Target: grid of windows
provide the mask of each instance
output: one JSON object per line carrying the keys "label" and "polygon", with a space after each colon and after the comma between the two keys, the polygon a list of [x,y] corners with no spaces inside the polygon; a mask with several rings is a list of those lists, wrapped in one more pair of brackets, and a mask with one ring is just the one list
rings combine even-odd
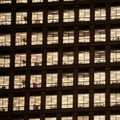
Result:
{"label": "grid of windows", "polygon": [[84,0],[34,0],[0,0],[0,119],[19,120],[93,120],[120,120],[120,114],[119,110],[120,104],[120,92],[119,88],[120,82],[120,28],[119,24],[120,14],[120,1],[118,0],[97,1],[91,0],[92,1]]}

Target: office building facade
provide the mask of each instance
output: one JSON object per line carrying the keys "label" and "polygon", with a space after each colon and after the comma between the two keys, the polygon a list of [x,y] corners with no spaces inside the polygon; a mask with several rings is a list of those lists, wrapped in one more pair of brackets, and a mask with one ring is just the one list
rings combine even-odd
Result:
{"label": "office building facade", "polygon": [[120,120],[120,1],[118,0],[0,0],[0,120]]}

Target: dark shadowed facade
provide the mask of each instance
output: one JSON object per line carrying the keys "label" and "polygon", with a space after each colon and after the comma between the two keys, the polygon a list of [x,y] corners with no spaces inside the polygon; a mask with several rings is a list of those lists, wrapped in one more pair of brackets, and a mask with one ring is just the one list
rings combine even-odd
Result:
{"label": "dark shadowed facade", "polygon": [[0,120],[120,120],[120,0],[0,0]]}

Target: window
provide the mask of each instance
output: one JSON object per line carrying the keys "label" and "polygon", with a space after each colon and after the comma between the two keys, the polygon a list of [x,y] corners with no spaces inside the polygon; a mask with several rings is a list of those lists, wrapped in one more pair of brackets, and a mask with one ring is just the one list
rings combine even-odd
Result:
{"label": "window", "polygon": [[79,9],[79,21],[90,21],[90,9],[84,8],[86,9]]}
{"label": "window", "polygon": [[78,119],[76,120],[89,120],[89,116],[78,116]]}
{"label": "window", "polygon": [[48,2],[58,2],[60,0],[48,0]]}
{"label": "window", "polygon": [[94,84],[97,85],[104,85],[105,83],[105,72],[99,71],[101,72],[95,72],[94,75]]}
{"label": "window", "polygon": [[32,0],[33,3],[36,3],[43,2],[43,0]]}
{"label": "window", "polygon": [[32,35],[31,44],[34,45],[41,45],[43,40],[43,36],[42,32],[33,32]]}
{"label": "window", "polygon": [[57,95],[46,95],[46,109],[56,109],[57,107]]}
{"label": "window", "polygon": [[24,88],[25,86],[25,79],[26,81],[25,75],[15,75],[14,78],[14,89]]}
{"label": "window", "polygon": [[17,12],[16,15],[16,24],[27,24],[27,12]]}
{"label": "window", "polygon": [[94,107],[105,107],[105,93],[94,93]]}
{"label": "window", "polygon": [[46,117],[45,120],[57,120],[56,117]]}
{"label": "window", "polygon": [[26,66],[26,54],[25,53],[21,53],[19,54],[15,54],[15,67],[22,67]]}
{"label": "window", "polygon": [[64,10],[63,17],[63,22],[74,22],[74,16],[75,18],[74,14],[74,10]]}
{"label": "window", "polygon": [[11,35],[10,34],[6,34],[2,33],[4,34],[0,34],[0,46],[10,46],[11,44]]}
{"label": "window", "polygon": [[16,3],[27,3],[27,0],[17,0]]}
{"label": "window", "polygon": [[86,30],[79,30],[79,43],[85,43],[90,42],[90,32],[87,28]]}
{"label": "window", "polygon": [[39,12],[32,12],[32,24],[39,24],[43,23],[43,12],[41,11]]}
{"label": "window", "polygon": [[64,31],[63,36],[63,43],[74,43],[74,31]]}
{"label": "window", "polygon": [[114,115],[110,115],[110,120],[119,120],[120,119],[120,115],[118,114]]}
{"label": "window", "polygon": [[0,113],[1,111],[4,112],[8,111],[8,98],[0,98]]}
{"label": "window", "polygon": [[106,58],[105,51],[101,50],[95,50],[94,61],[94,63],[105,63],[106,62]]}
{"label": "window", "polygon": [[30,118],[27,120],[40,120],[40,118]]}
{"label": "window", "polygon": [[74,83],[73,77],[73,73],[63,73],[62,80],[62,86],[73,86],[73,81]]}
{"label": "window", "polygon": [[74,53],[72,52],[64,52],[63,55],[63,63],[62,61],[63,65],[66,65],[67,63],[67,65],[75,63],[74,62]]}
{"label": "window", "polygon": [[86,94],[78,94],[78,107],[89,107],[89,94],[85,93]]}
{"label": "window", "polygon": [[105,42],[106,40],[106,33],[105,29],[95,29],[94,41],[97,42]]}
{"label": "window", "polygon": [[48,11],[48,23],[55,23],[59,22],[59,11],[57,10],[50,10],[52,11]]}
{"label": "window", "polygon": [[57,44],[58,42],[58,32],[56,31],[49,31],[47,37],[47,44]]}
{"label": "window", "polygon": [[73,108],[73,95],[62,95],[62,108]]}
{"label": "window", "polygon": [[11,25],[11,13],[2,13],[1,11],[0,16],[0,25]]}
{"label": "window", "polygon": [[95,18],[96,22],[98,20],[106,20],[106,12],[105,8],[96,8],[95,11]]}
{"label": "window", "polygon": [[31,54],[31,66],[42,66],[42,53],[35,53],[37,54],[33,53],[35,54]]}
{"label": "window", "polygon": [[110,53],[110,62],[120,62],[120,50],[111,50]]}
{"label": "window", "polygon": [[10,67],[10,55],[0,55],[0,67]]}
{"label": "window", "polygon": [[31,75],[30,78],[30,88],[40,88],[42,85],[42,76],[38,74],[34,75]]}
{"label": "window", "polygon": [[37,110],[41,109],[41,96],[30,96],[29,105],[29,109],[32,110]]}
{"label": "window", "polygon": [[79,59],[78,63],[81,64],[89,64],[90,62],[90,55],[89,51],[79,51],[78,61]]}
{"label": "window", "polygon": [[61,120],[73,120],[73,117],[69,116],[70,117],[64,116],[66,117],[61,117]]}
{"label": "window", "polygon": [[56,87],[58,83],[58,74],[56,73],[47,73],[46,76],[46,87]]}
{"label": "window", "polygon": [[13,0],[1,0],[0,3],[1,4],[11,4],[11,1]]}
{"label": "window", "polygon": [[9,89],[9,76],[7,75],[3,76],[0,76],[0,89]]}
{"label": "window", "polygon": [[110,96],[110,106],[120,106],[120,93],[111,93]]}
{"label": "window", "polygon": [[94,115],[94,120],[105,120],[105,115]]}
{"label": "window", "polygon": [[58,63],[58,52],[47,52],[47,65],[57,65]]}
{"label": "window", "polygon": [[24,110],[24,106],[25,102],[24,99],[25,101],[24,97],[14,97],[13,100],[13,111],[20,111]]}
{"label": "window", "polygon": [[78,85],[89,85],[89,83],[90,77],[88,72],[79,72],[78,75]]}
{"label": "window", "polygon": [[112,41],[120,41],[120,28],[112,28],[110,32],[111,32],[110,35],[111,42]]}
{"label": "window", "polygon": [[111,7],[111,20],[118,19],[120,19],[120,6],[115,6]]}
{"label": "window", "polygon": [[120,70],[113,70],[111,71],[110,72],[110,84],[120,84]]}
{"label": "window", "polygon": [[15,34],[17,35],[16,36],[15,45],[18,46],[26,45],[27,43],[27,33],[25,32],[19,32]]}

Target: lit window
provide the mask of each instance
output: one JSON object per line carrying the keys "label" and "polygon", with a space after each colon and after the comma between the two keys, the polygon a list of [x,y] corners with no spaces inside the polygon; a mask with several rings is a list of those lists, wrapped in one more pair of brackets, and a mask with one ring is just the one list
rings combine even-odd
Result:
{"label": "lit window", "polygon": [[58,52],[47,52],[47,65],[57,65],[58,63]]}
{"label": "lit window", "polygon": [[62,108],[73,108],[73,95],[62,95]]}
{"label": "lit window", "polygon": [[53,11],[48,11],[48,23],[55,23],[59,22],[59,11],[55,10]]}
{"label": "lit window", "polygon": [[111,20],[118,19],[120,19],[120,6],[113,6],[115,7],[111,7]]}
{"label": "lit window", "polygon": [[78,107],[89,107],[89,94],[85,94],[87,93],[83,94],[78,94]]}
{"label": "lit window", "polygon": [[0,76],[0,89],[9,89],[9,76],[5,75],[7,76]]}
{"label": "lit window", "polygon": [[18,46],[26,45],[27,43],[27,33],[25,32],[19,32],[15,34],[17,35],[16,36],[15,45]]}
{"label": "lit window", "polygon": [[74,62],[74,53],[72,52],[64,52],[63,55],[63,65],[69,64],[73,64]]}
{"label": "lit window", "polygon": [[46,109],[56,109],[57,107],[57,95],[46,95]]}
{"label": "lit window", "polygon": [[57,84],[58,80],[58,76],[57,73],[48,73],[46,76],[46,87],[56,87],[58,83]]}
{"label": "lit window", "polygon": [[11,44],[11,35],[10,34],[6,34],[2,33],[4,34],[0,34],[0,46],[10,46]]}
{"label": "lit window", "polygon": [[14,78],[14,89],[24,88],[25,86],[25,78],[26,80],[25,75],[15,75]]}
{"label": "lit window", "polygon": [[120,62],[120,50],[111,50],[110,53],[110,62]]}
{"label": "lit window", "polygon": [[30,88],[40,88],[42,85],[42,79],[41,75],[31,75],[30,78]]}
{"label": "lit window", "polygon": [[43,36],[42,32],[33,32],[32,35],[31,44],[34,45],[41,45],[43,40]]}
{"label": "lit window", "polygon": [[89,120],[89,116],[78,116],[78,119],[76,120]]}
{"label": "lit window", "polygon": [[74,22],[74,10],[64,10],[63,17],[63,22]]}
{"label": "lit window", "polygon": [[15,54],[15,67],[21,67],[26,66],[26,54],[25,53],[21,53],[19,54]]}
{"label": "lit window", "polygon": [[94,120],[105,120],[105,115],[94,115]]}
{"label": "lit window", "polygon": [[79,64],[89,64],[90,62],[90,55],[89,51],[79,51],[79,58],[78,56],[79,62],[78,60]]}
{"label": "lit window", "polygon": [[13,0],[0,0],[0,4],[11,4],[11,1]]}
{"label": "lit window", "polygon": [[66,117],[62,117],[61,120],[73,120],[73,117],[68,116],[70,117],[68,117],[64,116]]}
{"label": "lit window", "polygon": [[78,75],[78,85],[89,85],[89,83],[90,77],[88,72],[79,72]]}
{"label": "lit window", "polygon": [[30,118],[27,120],[40,120],[40,118]]}
{"label": "lit window", "polygon": [[64,31],[63,36],[63,43],[74,43],[74,31]]}
{"label": "lit window", "polygon": [[32,24],[39,24],[43,23],[43,12],[32,12]]}
{"label": "lit window", "polygon": [[36,53],[32,54],[31,55],[31,66],[42,66],[42,55],[43,54],[39,53],[34,54]]}
{"label": "lit window", "polygon": [[32,0],[33,3],[36,3],[43,2],[43,0]]}
{"label": "lit window", "polygon": [[105,8],[96,8],[95,11],[95,20],[106,20],[106,12]]}
{"label": "lit window", "polygon": [[90,21],[90,9],[86,9],[88,8],[84,9],[79,9],[79,21]]}
{"label": "lit window", "polygon": [[25,101],[24,97],[14,97],[13,100],[13,111],[20,111],[24,110],[24,107]]}
{"label": "lit window", "polygon": [[110,37],[111,41],[120,41],[120,28],[115,28],[111,29]]}
{"label": "lit window", "polygon": [[62,86],[73,86],[73,73],[63,73],[62,80]]}
{"label": "lit window", "polygon": [[27,3],[27,0],[16,0],[16,3]]}
{"label": "lit window", "polygon": [[85,43],[90,42],[90,31],[88,30],[79,30],[79,42],[81,43]]}
{"label": "lit window", "polygon": [[10,55],[0,55],[0,67],[10,67]]}
{"label": "lit window", "polygon": [[56,117],[46,117],[45,120],[57,120]]}
{"label": "lit window", "polygon": [[105,72],[95,72],[94,75],[94,84],[97,85],[104,85],[105,83]]}
{"label": "lit window", "polygon": [[118,106],[119,108],[120,104],[120,93],[111,93],[110,96],[110,106]]}
{"label": "lit window", "polygon": [[119,120],[120,119],[120,115],[118,114],[114,115],[110,115],[110,120]]}
{"label": "lit window", "polygon": [[58,32],[56,31],[50,31],[49,33],[48,31],[47,40],[47,44],[57,44],[58,42]]}
{"label": "lit window", "polygon": [[110,84],[120,84],[120,70],[112,70],[114,71],[110,71]]}
{"label": "lit window", "polygon": [[94,107],[105,107],[105,93],[94,93]]}
{"label": "lit window", "polygon": [[8,98],[0,98],[0,113],[1,111],[4,112],[8,111]]}
{"label": "lit window", "polygon": [[106,62],[106,58],[105,51],[101,50],[96,50],[95,52],[94,59],[94,63],[105,63]]}
{"label": "lit window", "polygon": [[95,30],[94,41],[97,42],[105,42],[106,40],[106,33],[105,29],[97,29]]}
{"label": "lit window", "polygon": [[27,12],[17,12],[16,15],[16,24],[27,24]]}
{"label": "lit window", "polygon": [[0,13],[0,25],[11,25],[11,13]]}
{"label": "lit window", "polygon": [[32,110],[37,110],[41,109],[41,96],[30,96],[29,105],[29,109]]}
{"label": "lit window", "polygon": [[58,2],[60,0],[48,0],[48,2]]}

